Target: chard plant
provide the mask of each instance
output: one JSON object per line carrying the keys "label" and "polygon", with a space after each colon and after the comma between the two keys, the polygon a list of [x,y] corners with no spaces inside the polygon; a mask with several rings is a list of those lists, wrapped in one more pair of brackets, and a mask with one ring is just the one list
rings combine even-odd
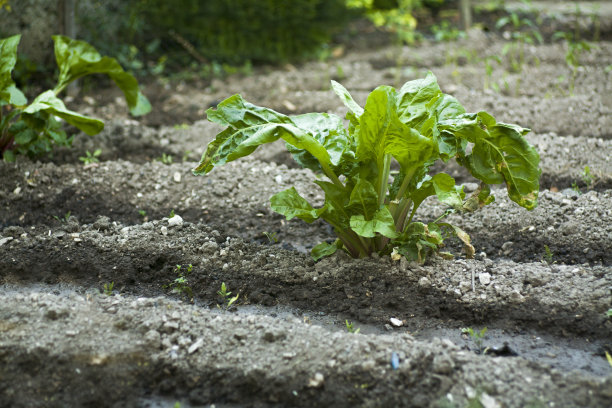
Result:
{"label": "chard plant", "polygon": [[58,95],[72,82],[79,78],[92,74],[107,74],[123,92],[131,113],[136,116],[148,113],[151,108],[150,103],[140,91],[137,80],[130,74],[125,72],[115,58],[103,57],[88,43],[63,36],[53,36],[55,55],[59,73],[57,85],[53,89],[44,91],[29,104],[22,91],[18,89],[12,78],[12,72],[17,61],[17,50],[21,35],[17,35],[0,40],[0,156],[6,161],[14,161],[17,154],[27,155],[32,157],[51,152],[54,146],[71,146],[72,137],[68,137],[59,119],[79,129],[89,135],[95,135],[103,129],[104,123],[100,120],[82,115],[68,109]]}
{"label": "chard plant", "polygon": [[[453,212],[473,211],[494,201],[489,185],[505,183],[510,199],[528,210],[536,208],[539,189],[539,155],[523,136],[530,131],[517,125],[498,122],[487,112],[468,113],[454,97],[442,93],[432,72],[424,78],[407,82],[399,91],[389,86],[380,86],[369,95],[364,108],[360,107],[343,86],[332,80],[332,88],[347,107],[348,128],[340,117],[326,113],[311,113],[289,116],[247,102],[239,95],[234,95],[207,111],[208,119],[226,127],[208,146],[199,164],[193,171],[197,176],[208,173],[216,167],[248,155],[261,145],[283,139],[296,162],[320,175],[313,181],[326,194],[323,207],[315,208],[292,187],[271,197],[271,208],[289,219],[296,217],[310,223],[320,218],[332,225],[338,238],[334,243],[324,242],[314,247],[311,253],[315,260],[343,249],[354,257],[367,257],[374,253],[400,255],[421,262],[441,248],[445,237],[454,234],[465,243],[467,257],[473,256],[474,251],[468,235],[459,228],[443,221],[444,217]],[[430,174],[431,167],[438,160],[446,162],[454,158],[482,183],[469,198],[450,175],[443,173]],[[449,207],[440,217],[428,223],[417,221],[414,214],[428,196],[434,196]],[[391,174],[392,163],[399,170]]]}

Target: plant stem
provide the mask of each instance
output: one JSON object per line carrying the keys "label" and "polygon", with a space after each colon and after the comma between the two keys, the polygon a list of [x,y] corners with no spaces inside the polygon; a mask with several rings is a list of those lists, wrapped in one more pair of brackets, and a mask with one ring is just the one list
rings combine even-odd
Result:
{"label": "plant stem", "polygon": [[320,162],[322,168],[326,176],[337,186],[343,189],[345,188],[345,186],[339,179],[328,165]]}
{"label": "plant stem", "polygon": [[385,154],[383,160],[383,166],[382,170],[379,175],[378,193],[378,197],[379,201],[378,202],[380,208],[385,202],[388,184],[389,174],[390,174],[391,154]]}

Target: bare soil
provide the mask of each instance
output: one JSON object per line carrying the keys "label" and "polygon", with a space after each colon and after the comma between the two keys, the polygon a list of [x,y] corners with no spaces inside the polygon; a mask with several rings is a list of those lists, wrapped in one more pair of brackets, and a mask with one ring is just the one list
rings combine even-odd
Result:
{"label": "bare soil", "polygon": [[[73,150],[59,150],[51,159],[0,165],[0,407],[167,407],[179,402],[182,407],[380,406],[463,407],[477,402],[486,407],[612,407],[612,370],[604,354],[612,351],[612,322],[605,315],[612,305],[612,84],[612,42],[602,41],[581,59],[573,94],[568,93],[570,73],[562,44],[529,46],[523,73],[509,73],[510,66],[497,66],[488,80],[482,59],[500,53],[504,43],[497,34],[474,33],[459,42],[350,51],[331,61],[255,69],[254,74],[198,83],[149,84],[145,89],[157,110],[139,121],[127,117],[115,91],[101,91],[107,105],[86,97],[74,100],[75,109],[107,120],[105,131],[94,137],[76,134]],[[477,259],[464,259],[459,242],[448,241],[456,260],[433,259],[425,265],[376,257],[357,261],[341,253],[314,263],[307,253],[316,243],[335,238],[327,224],[289,221],[269,210],[269,196],[293,185],[315,205],[324,200],[309,171],[297,168],[280,143],[261,148],[251,157],[231,163],[202,178],[190,174],[199,157],[220,128],[204,120],[204,110],[238,91],[248,100],[289,114],[312,111],[345,112],[329,88],[329,79],[340,80],[360,102],[379,84],[397,85],[423,75],[430,68],[445,92],[454,94],[470,111],[487,110],[498,119],[532,128],[529,140],[541,153],[542,187],[538,208],[528,213],[510,201],[503,190],[495,189],[496,202],[479,212],[450,220],[471,234]],[[452,163],[446,170],[470,191],[476,188],[473,178]],[[437,202],[427,202],[418,216],[428,220],[445,210]],[[230,309],[218,294],[222,283],[240,297]],[[102,162],[85,166],[77,158],[100,147]],[[482,342],[463,334],[462,328],[486,329]],[[601,11],[602,28],[612,21],[605,6]],[[168,221],[171,211],[183,218],[179,223]],[[172,164],[161,163],[162,154],[172,156]],[[346,322],[361,330],[350,334]],[[112,295],[102,292],[112,282]]]}

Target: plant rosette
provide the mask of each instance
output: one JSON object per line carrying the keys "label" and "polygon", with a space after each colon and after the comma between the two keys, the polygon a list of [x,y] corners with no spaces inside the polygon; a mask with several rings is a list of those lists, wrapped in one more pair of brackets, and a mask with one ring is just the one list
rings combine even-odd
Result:
{"label": "plant rosette", "polygon": [[89,135],[95,135],[103,129],[104,123],[97,119],[88,117],[68,109],[58,95],[72,82],[82,77],[92,74],[107,74],[123,92],[132,116],[146,115],[151,109],[151,105],[144,95],[140,92],[137,80],[130,74],[126,72],[114,58],[101,56],[90,44],[63,36],[53,36],[55,55],[59,71],[59,75],[56,87],[39,94],[29,105],[26,97],[16,86],[12,78],[12,72],[17,61],[17,49],[21,36],[17,35],[0,40],[0,156],[6,161],[14,161],[16,154],[28,155],[32,157],[51,152],[54,146],[70,146],[72,141],[63,129],[60,119]]}
{"label": "plant rosette", "polygon": [[[439,252],[446,237],[454,234],[464,242],[467,258],[475,254],[469,236],[460,228],[443,221],[444,217],[454,212],[472,212],[494,201],[489,184],[505,184],[510,198],[519,205],[529,210],[536,208],[539,189],[539,154],[523,137],[531,130],[515,125],[498,122],[487,112],[468,113],[454,97],[441,92],[434,75],[430,71],[425,78],[409,81],[399,90],[382,85],[369,94],[364,108],[360,107],[341,84],[332,80],[332,88],[348,109],[346,127],[341,117],[326,113],[311,113],[289,116],[247,102],[238,94],[207,110],[208,119],[225,127],[207,147],[199,164],[193,171],[196,175],[209,173],[213,168],[251,154],[260,145],[283,139],[295,162],[317,174],[316,184],[324,191],[325,201],[323,207],[315,208],[292,187],[271,197],[271,208],[289,219],[296,217],[308,223],[321,219],[332,225],[338,238],[334,243],[323,242],[312,249],[311,255],[316,260],[342,249],[355,258],[369,256],[373,253],[402,255],[422,263],[431,255]],[[438,160],[446,162],[454,158],[482,183],[469,198],[451,176],[445,173],[430,174],[431,166]],[[413,219],[419,206],[431,195],[449,207],[440,217],[426,224]],[[400,170],[391,175],[391,165],[395,162]]]}

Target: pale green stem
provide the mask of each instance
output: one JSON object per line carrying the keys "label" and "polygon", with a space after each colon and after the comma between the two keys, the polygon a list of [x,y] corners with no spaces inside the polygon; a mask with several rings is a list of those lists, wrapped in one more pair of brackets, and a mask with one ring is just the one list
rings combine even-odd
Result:
{"label": "pale green stem", "polygon": [[388,181],[390,172],[391,156],[390,154],[385,154],[383,160],[383,166],[382,170],[379,175],[378,195],[379,201],[378,200],[379,207],[385,203],[386,196],[388,185]]}

